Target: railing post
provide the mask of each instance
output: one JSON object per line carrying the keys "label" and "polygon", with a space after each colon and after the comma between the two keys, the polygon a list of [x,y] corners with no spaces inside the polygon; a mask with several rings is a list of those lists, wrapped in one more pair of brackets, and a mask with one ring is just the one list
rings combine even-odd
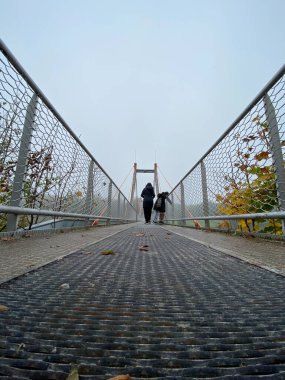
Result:
{"label": "railing post", "polygon": [[156,196],[159,192],[158,176],[158,170],[157,163],[154,163],[154,183],[153,185],[155,189],[156,193]]}
{"label": "railing post", "polygon": [[[262,100],[264,100],[265,110],[267,120],[269,128],[269,132],[271,147],[272,158],[275,169],[276,183],[277,193],[279,205],[281,211],[285,211],[285,176],[284,161],[282,151],[282,149],[276,116],[274,107],[267,93]],[[281,218],[282,224],[282,231],[285,236],[285,220]]]}
{"label": "railing post", "polygon": [[[172,192],[171,194],[171,204],[172,202],[171,207],[171,219],[174,219],[174,196]],[[172,220],[172,224],[174,225],[174,220]]]}
{"label": "railing post", "polygon": [[[112,207],[112,181],[109,182],[108,193],[108,209],[109,209],[107,213],[107,214],[110,218],[112,215],[111,216],[112,209],[111,211]],[[108,219],[106,224],[109,225],[110,225],[110,219]]]}
{"label": "railing post", "polygon": [[[94,179],[94,161],[91,159],[89,164],[88,175],[87,191],[86,195],[85,206],[85,213],[88,214],[92,214],[92,212],[93,206],[92,208],[93,199]],[[88,224],[88,218],[86,221],[86,224]]]}
{"label": "railing post", "polygon": [[[185,199],[184,185],[183,182],[180,183],[181,193],[181,217],[182,219],[186,217]],[[181,224],[184,225],[186,224],[186,222],[184,219]]]}
{"label": "railing post", "polygon": [[[19,153],[13,184],[10,206],[14,206],[17,207],[21,206],[22,200],[22,195],[24,182],[26,174],[28,159],[34,127],[38,96],[34,94],[31,99],[27,107],[25,119],[21,139]],[[12,214],[8,214],[7,219],[7,231],[16,231],[18,223],[18,215]]]}
{"label": "railing post", "polygon": [[123,220],[125,218],[126,219],[127,210],[126,209],[126,200],[124,197],[123,204]]}
{"label": "railing post", "polygon": [[[201,161],[201,173],[202,187],[203,205],[203,212],[204,216],[209,216],[209,205],[208,198],[207,183],[206,170],[205,165],[203,161]],[[210,227],[210,225],[209,220],[205,220],[205,228],[209,229]]]}
{"label": "railing post", "polygon": [[117,217],[120,218],[120,202],[121,194],[122,193],[118,192],[118,198],[117,203],[118,201],[117,206]]}

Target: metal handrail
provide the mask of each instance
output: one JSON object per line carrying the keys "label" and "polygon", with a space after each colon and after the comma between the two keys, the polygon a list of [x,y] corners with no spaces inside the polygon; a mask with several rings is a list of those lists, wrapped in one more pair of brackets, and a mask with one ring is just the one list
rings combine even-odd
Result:
{"label": "metal handrail", "polygon": [[[0,205],[0,213],[14,214],[19,215],[36,215],[45,216],[62,217],[66,217],[84,219],[90,219],[111,220],[121,220],[121,218],[110,217],[98,215],[86,214],[71,213],[55,211],[29,208],[16,207],[6,206]],[[126,221],[132,221],[127,219],[126,219]]]}
{"label": "metal handrail", "polygon": [[285,217],[285,212],[281,211],[279,212],[260,213],[250,214],[226,215],[212,216],[197,217],[179,218],[173,218],[175,219],[168,218],[167,221],[177,221],[198,220],[234,220],[255,219],[284,219]]}

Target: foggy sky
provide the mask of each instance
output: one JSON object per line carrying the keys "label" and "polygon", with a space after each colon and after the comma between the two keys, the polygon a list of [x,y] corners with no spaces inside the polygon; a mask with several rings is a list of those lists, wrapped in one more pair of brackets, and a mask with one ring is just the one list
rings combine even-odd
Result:
{"label": "foggy sky", "polygon": [[[1,38],[75,133],[115,182],[119,186],[136,160],[139,168],[153,168],[155,159],[170,185],[160,178],[163,191],[170,190],[191,168],[222,134],[284,63],[285,0],[279,0],[112,0],[83,0],[79,2],[72,0],[0,0],[1,18]],[[140,175],[138,184],[139,193],[146,182],[152,182],[152,176]],[[129,196],[132,175],[121,189]]]}

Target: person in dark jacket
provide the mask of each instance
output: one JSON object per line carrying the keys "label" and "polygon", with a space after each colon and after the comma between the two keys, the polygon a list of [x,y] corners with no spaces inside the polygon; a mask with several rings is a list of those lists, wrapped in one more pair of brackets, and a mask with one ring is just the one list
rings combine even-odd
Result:
{"label": "person in dark jacket", "polygon": [[151,215],[153,204],[153,200],[155,196],[154,189],[151,183],[147,183],[146,187],[143,190],[141,194],[141,196],[143,199],[143,206],[145,221],[145,223],[149,224],[151,219]]}

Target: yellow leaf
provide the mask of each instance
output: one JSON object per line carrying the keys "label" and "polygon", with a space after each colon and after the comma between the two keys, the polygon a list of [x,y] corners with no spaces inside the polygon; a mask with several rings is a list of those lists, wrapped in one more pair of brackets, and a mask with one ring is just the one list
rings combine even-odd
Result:
{"label": "yellow leaf", "polygon": [[266,174],[268,175],[261,175],[257,178],[261,181],[270,180],[271,178],[271,174]]}
{"label": "yellow leaf", "polygon": [[251,225],[252,223],[252,221],[251,220],[247,220],[247,224],[245,220],[241,220],[237,223],[243,228],[247,228],[247,225]]}
{"label": "yellow leaf", "polygon": [[225,220],[225,222],[224,220],[221,224],[220,222],[218,226],[220,228],[229,229],[230,227],[230,223],[229,222]]}
{"label": "yellow leaf", "polygon": [[101,255],[109,255],[114,254],[114,251],[110,250],[108,250],[100,252]]}
{"label": "yellow leaf", "polygon": [[110,380],[129,380],[133,379],[129,376],[131,375],[126,374],[128,375],[120,375],[107,379]]}
{"label": "yellow leaf", "polygon": [[223,197],[219,194],[216,194],[216,200],[219,201],[223,201]]}
{"label": "yellow leaf", "polygon": [[76,367],[72,368],[72,369],[66,380],[79,380],[79,376],[78,371]]}
{"label": "yellow leaf", "polygon": [[0,313],[3,312],[5,312],[9,310],[9,308],[7,306],[0,304]]}

